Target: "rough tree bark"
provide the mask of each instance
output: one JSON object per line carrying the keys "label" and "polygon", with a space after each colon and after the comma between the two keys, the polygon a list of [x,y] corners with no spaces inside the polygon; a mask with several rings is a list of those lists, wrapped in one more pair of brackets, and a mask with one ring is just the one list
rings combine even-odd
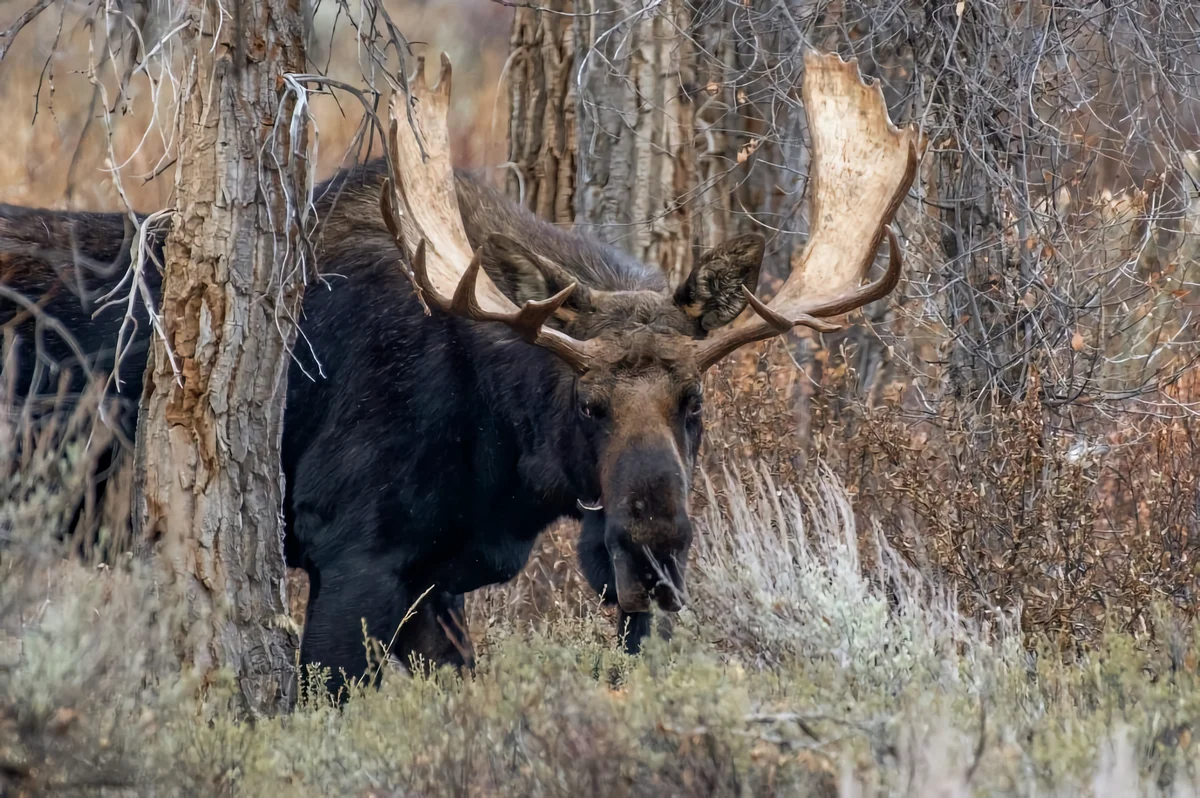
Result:
{"label": "rough tree bark", "polygon": [[[576,95],[573,75],[575,60],[575,33],[570,16],[543,12],[527,7],[519,7],[515,12],[510,43],[510,168],[508,180],[508,193],[542,218],[560,224],[572,224],[575,217],[575,186],[577,162]],[[571,0],[552,0],[546,7],[559,12],[570,12]]]}
{"label": "rough tree bark", "polygon": [[609,242],[622,245],[641,260],[659,265],[674,285],[690,272],[693,244],[689,211],[685,204],[696,183],[693,152],[693,91],[689,12],[684,0],[645,4],[637,0],[596,0],[588,3],[588,15],[575,18],[579,88],[578,133],[579,149],[576,223],[588,226]]}
{"label": "rough tree bark", "polygon": [[[677,0],[646,4],[625,0],[579,3],[568,0],[516,9],[511,40],[509,192],[542,217],[560,223],[578,223],[643,260],[660,265],[673,282],[685,276],[692,262],[692,248],[708,249],[735,235],[756,231],[769,236],[765,287],[786,277],[790,253],[802,239],[797,211],[802,195],[806,152],[799,134],[799,114],[790,113],[787,86],[799,81],[799,40],[777,13],[716,0]],[[767,163],[755,168],[755,153]]]}
{"label": "rough tree bark", "polygon": [[281,104],[282,73],[303,71],[303,21],[297,4],[289,0],[248,0],[238,9],[227,7],[221,20],[216,2],[186,0],[188,25],[183,34],[188,67],[178,120],[177,212],[166,245],[161,310],[176,374],[162,340],[154,338],[139,423],[137,463],[139,490],[134,512],[144,534],[161,540],[170,583],[186,598],[187,616],[178,640],[181,658],[209,684],[224,667],[237,676],[243,709],[258,714],[287,709],[294,693],[293,656],[297,640],[288,625],[281,540],[282,477],[279,460],[286,372],[303,285],[303,269],[296,267],[301,238],[288,202],[307,167],[303,141],[288,140],[289,103]]}
{"label": "rough tree bark", "polygon": [[513,26],[510,130],[513,174],[508,187],[515,196],[524,188],[524,203],[547,219],[580,225],[647,262],[659,265],[673,282],[687,275],[692,259],[692,222],[687,204],[696,185],[693,133],[693,79],[688,5],[682,0],[645,4],[632,0],[596,0],[579,9],[568,0],[553,0],[549,9],[580,13],[576,16],[519,9]]}

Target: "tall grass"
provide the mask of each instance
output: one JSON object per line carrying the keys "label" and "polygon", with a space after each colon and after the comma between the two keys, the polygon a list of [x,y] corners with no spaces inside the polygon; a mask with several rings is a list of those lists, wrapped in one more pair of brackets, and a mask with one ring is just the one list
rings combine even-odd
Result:
{"label": "tall grass", "polygon": [[[742,470],[712,475],[704,491],[691,572],[692,606],[676,617],[670,642],[654,637],[638,659],[615,650],[611,620],[584,591],[543,592],[534,608],[522,593],[535,575],[475,597],[480,668],[466,681],[444,672],[421,678],[390,671],[381,689],[363,691],[344,711],[308,703],[286,718],[243,725],[219,710],[227,684],[205,685],[205,693],[174,665],[166,618],[182,609],[158,590],[150,564],[129,556],[106,564],[70,557],[38,526],[59,517],[53,486],[83,484],[47,471],[29,472],[21,495],[45,497],[43,521],[12,526],[0,557],[0,784],[15,794],[92,794],[103,788],[119,794],[330,795],[745,795],[1190,794],[1192,723],[1200,709],[1197,669],[1200,652],[1193,630],[1162,609],[1140,635],[1110,633],[1087,655],[1066,663],[1050,646],[1022,646],[1014,613],[984,627],[960,615],[954,596],[902,561],[877,534],[856,527],[852,501],[836,477],[818,462],[790,485]],[[65,474],[87,459],[71,455],[73,444],[87,451],[85,425],[68,445],[42,446],[39,457],[62,460]],[[31,498],[15,506],[26,520],[39,505]]]}

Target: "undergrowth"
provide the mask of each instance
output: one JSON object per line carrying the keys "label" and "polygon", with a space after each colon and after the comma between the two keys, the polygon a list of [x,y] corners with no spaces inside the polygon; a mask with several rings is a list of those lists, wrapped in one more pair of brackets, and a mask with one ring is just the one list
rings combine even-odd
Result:
{"label": "undergrowth", "polygon": [[611,619],[590,600],[569,590],[534,614],[504,612],[518,603],[498,588],[471,599],[480,661],[475,676],[388,674],[380,690],[364,690],[343,710],[310,701],[285,718],[243,722],[219,709],[231,684],[206,684],[203,708],[196,685],[172,665],[168,618],[173,611],[142,561],[126,557],[100,567],[61,557],[53,539],[30,533],[30,501],[0,503],[0,525],[18,508],[23,524],[0,553],[0,794],[338,795],[773,795],[1148,794],[1162,790],[1191,795],[1191,726],[1200,709],[1200,637],[1165,606],[1148,613],[1143,634],[1110,631],[1085,653],[1068,661],[1050,644],[1025,645],[1016,613],[996,615],[986,627],[963,616],[956,596],[909,566],[874,528],[858,527],[850,498],[834,474],[818,462],[791,484],[776,484],[766,472],[710,473],[702,499],[692,574],[692,606],[676,617],[671,641],[653,637],[642,655],[632,659],[614,649]]}

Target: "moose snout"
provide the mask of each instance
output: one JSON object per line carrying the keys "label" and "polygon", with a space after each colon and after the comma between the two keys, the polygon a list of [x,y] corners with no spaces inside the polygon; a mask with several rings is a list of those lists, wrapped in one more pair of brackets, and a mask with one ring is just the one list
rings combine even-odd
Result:
{"label": "moose snout", "polygon": [[622,528],[634,545],[667,550],[684,544],[690,539],[691,528],[687,513],[687,483],[682,464],[670,444],[631,447],[621,453],[611,471],[613,477],[607,487],[609,520]]}
{"label": "moose snout", "polygon": [[666,611],[677,612],[688,602],[683,571],[692,535],[692,525],[687,513],[687,481],[676,451],[668,445],[631,447],[618,458],[612,473],[614,477],[605,490],[607,497],[606,540],[613,566],[618,602],[626,612],[645,612],[653,602]]}
{"label": "moose snout", "polygon": [[685,580],[687,546],[677,549],[665,551],[656,551],[644,546],[634,546],[618,535],[616,540],[608,544],[615,580],[617,602],[625,612],[644,612],[649,610],[652,603],[669,612],[679,612],[689,601]]}

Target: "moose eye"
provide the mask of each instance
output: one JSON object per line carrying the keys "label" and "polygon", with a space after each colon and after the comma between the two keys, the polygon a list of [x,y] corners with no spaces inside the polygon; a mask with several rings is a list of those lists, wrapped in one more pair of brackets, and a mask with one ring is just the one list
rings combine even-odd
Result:
{"label": "moose eye", "polygon": [[582,417],[590,421],[595,421],[603,419],[607,414],[607,407],[603,401],[595,398],[581,397],[578,406],[579,412]]}

